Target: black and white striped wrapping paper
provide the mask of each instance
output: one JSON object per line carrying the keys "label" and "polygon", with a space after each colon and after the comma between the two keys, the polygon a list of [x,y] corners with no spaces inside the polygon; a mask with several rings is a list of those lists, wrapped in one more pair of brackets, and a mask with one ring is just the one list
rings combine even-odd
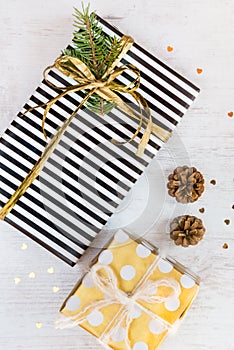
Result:
{"label": "black and white striped wrapping paper", "polygon": [[[117,146],[110,142],[111,137],[122,141],[126,136],[130,137],[137,127],[137,123],[123,113],[116,109],[105,116],[99,116],[86,109],[82,108],[41,173],[18,202],[5,220],[69,264],[73,266],[81,256],[99,232],[163,144],[156,136],[152,135],[143,157],[139,158],[135,156],[139,139],[123,146]],[[199,92],[197,87],[139,46],[135,43],[132,48],[120,63],[132,63],[141,70],[141,85],[139,91],[146,99],[152,112],[153,122],[172,132]],[[39,108],[23,117],[18,116],[6,131],[0,140],[0,206],[4,205],[22,181],[39,157],[46,144],[41,128],[43,108]],[[46,131],[49,137],[54,134],[56,130],[75,109],[84,95],[83,93],[72,93],[58,101],[51,110],[46,120]],[[30,107],[44,102],[56,96],[58,92],[43,81],[24,107],[23,112]],[[73,81],[54,69],[49,72],[49,80],[56,85],[69,85]],[[112,35],[123,36],[120,32],[104,20],[100,19],[106,33]],[[128,103],[134,108],[138,109],[129,95],[120,95]],[[124,73],[118,80],[125,83],[132,79],[131,75]]]}

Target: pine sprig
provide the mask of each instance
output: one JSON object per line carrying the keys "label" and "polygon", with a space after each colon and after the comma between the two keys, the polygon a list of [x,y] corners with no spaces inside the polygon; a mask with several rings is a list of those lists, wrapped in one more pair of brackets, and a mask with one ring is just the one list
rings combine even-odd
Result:
{"label": "pine sprig", "polygon": [[[85,8],[83,3],[82,5],[82,12],[75,8],[74,18],[75,16],[74,26],[75,28],[73,41],[74,47],[64,50],[64,54],[77,58],[84,62],[97,79],[101,78],[106,71],[112,64],[118,55],[119,54],[120,42],[115,36],[111,37],[103,32],[103,30],[98,21],[95,13],[89,13],[89,5]],[[87,101],[86,106],[94,112],[101,114],[108,114],[115,105],[115,104],[101,99],[96,93]]]}

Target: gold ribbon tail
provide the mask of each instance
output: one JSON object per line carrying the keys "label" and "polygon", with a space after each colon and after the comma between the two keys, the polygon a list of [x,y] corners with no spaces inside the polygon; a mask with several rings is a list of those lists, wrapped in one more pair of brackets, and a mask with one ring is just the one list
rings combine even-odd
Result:
{"label": "gold ribbon tail", "polygon": [[[88,100],[95,92],[100,97],[115,104],[120,110],[138,122],[138,126],[133,134],[127,141],[121,142],[111,140],[117,144],[125,144],[134,140],[139,134],[143,127],[143,135],[140,140],[137,152],[138,157],[142,156],[150,138],[152,132],[160,139],[165,142],[170,137],[170,133],[152,122],[152,117],[147,102],[141,94],[136,91],[140,85],[140,70],[132,64],[128,64],[119,66],[121,60],[129,50],[134,42],[132,38],[127,36],[123,36],[120,41],[120,47],[118,55],[112,64],[107,69],[103,76],[97,79],[86,64],[77,58],[65,55],[58,57],[53,65],[46,68],[43,75],[46,82],[52,87],[61,91],[56,97],[45,103],[29,108],[22,116],[36,108],[45,107],[42,120],[42,130],[46,138],[45,124],[47,116],[50,110],[59,99],[70,93],[75,93],[82,90],[89,91],[76,109],[58,130],[48,143],[38,160],[20,185],[0,211],[0,220],[4,220],[7,215],[37,177],[47,161],[59,143],[64,133],[78,111]],[[48,70],[55,68],[62,73],[76,81],[78,84],[67,86],[56,86],[47,79]],[[118,93],[123,93],[130,94],[137,103],[140,109],[140,113],[137,112],[121,99]],[[127,71],[135,75],[135,77],[127,86],[117,80],[118,76]]]}
{"label": "gold ribbon tail", "polygon": [[45,164],[59,143],[67,128],[71,123],[74,117],[78,111],[96,90],[96,88],[93,89],[87,94],[76,109],[72,114],[64,123],[58,130],[49,142],[42,153],[40,157],[27,175],[8,201],[3,207],[0,211],[0,220],[4,220],[6,216],[10,212],[17,202],[24,194],[28,188],[37,177],[43,168]]}

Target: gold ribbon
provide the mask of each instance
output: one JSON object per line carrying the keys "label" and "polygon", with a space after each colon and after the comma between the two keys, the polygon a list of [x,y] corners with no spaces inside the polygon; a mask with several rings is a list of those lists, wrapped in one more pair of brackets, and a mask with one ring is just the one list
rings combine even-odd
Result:
{"label": "gold ribbon", "polygon": [[[40,107],[46,107],[42,119],[42,129],[46,138],[45,123],[47,115],[54,104],[63,97],[70,93],[85,90],[89,91],[71,115],[58,130],[48,143],[38,160],[17,189],[8,201],[0,211],[0,219],[4,220],[5,216],[9,213],[17,202],[36,178],[59,143],[66,130],[79,110],[88,100],[94,93],[98,95],[105,100],[110,101],[116,105],[116,107],[134,119],[138,121],[138,126],[134,134],[128,141],[120,142],[112,139],[113,143],[121,145],[133,141],[139,133],[143,126],[145,129],[138,147],[136,155],[140,157],[143,155],[145,148],[149,141],[152,132],[165,143],[169,138],[171,133],[153,123],[151,113],[146,101],[140,93],[136,91],[140,85],[140,70],[132,64],[123,65],[117,68],[117,66],[121,60],[129,50],[134,42],[132,38],[127,36],[123,36],[120,41],[120,51],[118,56],[102,77],[103,78],[97,80],[88,67],[83,62],[76,58],[65,55],[59,57],[52,66],[47,67],[44,73],[44,78],[48,84],[54,88],[61,90],[61,93],[51,100],[45,103],[28,109],[22,116]],[[67,76],[75,80],[78,84],[64,87],[56,86],[47,80],[47,72],[54,67]],[[138,114],[119,97],[115,92],[128,93],[133,97],[140,107],[140,113]],[[116,78],[126,71],[130,71],[136,75],[135,79],[127,85],[115,81]],[[144,112],[147,117],[142,114]]]}
{"label": "gold ribbon", "polygon": [[[129,337],[129,330],[134,318],[134,310],[137,308],[141,310],[151,318],[156,319],[161,326],[161,333],[174,329],[174,325],[151,311],[146,307],[141,304],[141,302],[149,304],[158,304],[163,303],[174,298],[178,298],[181,292],[181,288],[178,282],[172,278],[167,278],[154,281],[149,279],[150,274],[154,271],[158,263],[158,258],[156,258],[150,266],[133,291],[128,294],[119,289],[117,277],[113,269],[109,266],[102,265],[98,264],[93,266],[89,272],[95,285],[103,294],[105,299],[91,303],[82,310],[70,317],[62,316],[54,323],[57,329],[71,328],[80,325],[88,320],[88,316],[93,312],[104,308],[115,303],[121,307],[113,318],[99,338],[102,343],[107,346],[111,336],[115,335],[124,322],[125,337],[124,341],[127,349],[132,350]],[[159,286],[170,288],[170,292],[166,296],[160,295],[155,295]]]}

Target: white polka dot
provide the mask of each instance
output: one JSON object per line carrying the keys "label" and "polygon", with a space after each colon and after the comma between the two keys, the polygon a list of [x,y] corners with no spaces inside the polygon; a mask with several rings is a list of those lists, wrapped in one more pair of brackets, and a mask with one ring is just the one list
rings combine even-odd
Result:
{"label": "white polka dot", "polygon": [[158,269],[163,273],[167,273],[171,272],[173,268],[172,264],[171,264],[168,262],[162,259],[161,259],[158,264]]}
{"label": "white polka dot", "polygon": [[121,268],[120,274],[122,278],[123,279],[128,281],[133,279],[135,277],[136,273],[136,271],[134,267],[130,265],[126,265]]}
{"label": "white polka dot", "polygon": [[80,299],[75,295],[71,296],[67,301],[66,304],[66,308],[70,311],[75,311],[79,309],[81,304]]}
{"label": "white polka dot", "polygon": [[172,298],[168,299],[165,303],[165,308],[169,311],[175,311],[179,308],[180,304],[180,300],[177,298]]}
{"label": "white polka dot", "polygon": [[82,285],[87,288],[93,288],[94,286],[94,282],[90,273],[88,273],[88,275],[87,273],[83,279],[82,284]]}
{"label": "white polka dot", "polygon": [[87,317],[87,319],[90,325],[94,327],[96,327],[102,324],[104,319],[104,317],[102,313],[98,311],[94,311],[90,313]]}
{"label": "white polka dot", "polygon": [[113,260],[113,256],[112,252],[108,250],[104,250],[99,256],[98,260],[100,264],[105,265],[109,265]]}
{"label": "white polka dot", "polygon": [[141,244],[139,244],[136,249],[136,251],[137,255],[141,258],[147,258],[151,253],[151,251],[143,245]]}
{"label": "white polka dot", "polygon": [[118,327],[113,329],[111,337],[114,342],[120,342],[124,340],[125,340],[126,336],[126,330],[122,327]]}
{"label": "white polka dot", "polygon": [[195,285],[195,281],[190,277],[187,275],[183,275],[180,280],[181,285],[185,288],[187,289],[191,288]]}
{"label": "white polka dot", "polygon": [[151,320],[149,324],[149,331],[150,329],[151,333],[156,334],[161,334],[165,329],[164,325],[163,324],[163,323],[156,319],[152,320]]}
{"label": "white polka dot", "polygon": [[148,350],[148,345],[144,342],[139,342],[135,343],[135,344],[133,348],[133,350]]}
{"label": "white polka dot", "polygon": [[140,317],[142,313],[141,309],[139,307],[135,306],[134,306],[133,310],[131,310],[129,314],[131,318],[136,319]]}
{"label": "white polka dot", "polygon": [[121,243],[122,243],[126,242],[129,238],[129,236],[124,232],[120,230],[115,234],[115,238],[114,236],[116,242]]}

